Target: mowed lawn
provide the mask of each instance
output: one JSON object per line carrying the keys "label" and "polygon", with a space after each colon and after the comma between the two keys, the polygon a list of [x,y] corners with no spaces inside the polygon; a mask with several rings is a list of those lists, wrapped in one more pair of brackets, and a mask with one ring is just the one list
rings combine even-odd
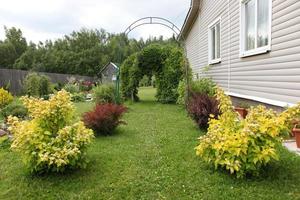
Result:
{"label": "mowed lawn", "polygon": [[[165,105],[154,102],[154,96],[155,90],[151,88],[142,88],[140,91],[141,103],[127,103],[129,110],[124,119],[128,125],[119,127],[113,136],[96,138],[88,153],[90,163],[87,168],[63,175],[55,175],[33,176],[26,171],[18,155],[4,147],[0,148],[0,199],[106,199],[168,199],[172,200],[199,199],[264,199],[268,200],[283,199],[300,199],[300,157],[288,152],[282,148],[281,153],[281,161],[273,163],[264,171],[262,176],[257,178],[237,179],[222,171],[215,171],[196,156],[194,148],[198,142],[197,138],[204,133],[198,130],[194,124],[188,117],[184,109],[176,105]],[[92,108],[92,103],[77,104],[78,115]]]}

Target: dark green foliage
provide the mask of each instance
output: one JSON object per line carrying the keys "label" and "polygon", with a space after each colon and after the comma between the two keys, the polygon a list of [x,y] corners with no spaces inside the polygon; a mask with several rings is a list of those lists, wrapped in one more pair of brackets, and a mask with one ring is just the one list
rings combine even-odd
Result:
{"label": "dark green foliage", "polygon": [[8,28],[4,26],[5,33],[6,39],[2,42],[1,40],[0,43],[0,67],[5,68],[13,68],[15,61],[25,52],[27,48],[27,44],[26,40],[22,35],[22,31],[13,27],[9,29]]}
{"label": "dark green foliage", "polygon": [[1,110],[1,115],[5,118],[6,118],[11,115],[20,118],[24,119],[28,114],[28,110],[26,108],[22,103],[18,102],[14,102],[10,104],[5,107]]}
{"label": "dark green foliage", "polygon": [[177,101],[178,95],[177,90],[179,83],[179,81],[183,79],[184,71],[184,61],[183,52],[178,48],[172,48],[168,47],[165,49],[166,57],[166,58],[163,64],[164,64],[161,72],[157,73],[156,77],[156,82],[157,92],[156,96],[159,102],[166,103],[174,103]]}
{"label": "dark green foliage", "polygon": [[36,73],[31,73],[29,74],[25,77],[23,85],[25,94],[29,95],[30,96],[39,96],[39,87],[37,87],[39,84],[39,75]]}
{"label": "dark green foliage", "polygon": [[162,68],[163,68],[163,61],[164,61],[166,56],[165,53],[166,53],[165,50],[162,45],[156,44],[152,44],[154,45],[150,45],[142,50],[137,56],[139,68],[142,70],[142,73],[149,76],[153,74],[154,73],[160,73]]}
{"label": "dark green foliage", "polygon": [[157,92],[156,96],[158,101],[164,103],[175,103],[177,99],[178,95],[177,90],[179,82],[184,76],[184,63],[183,54],[182,50],[178,47],[173,45],[163,45],[153,44],[155,45],[150,45],[142,50],[141,52],[133,55],[126,59],[122,65],[121,70],[121,89],[123,97],[127,99],[131,99],[137,102],[138,98],[137,93],[140,80],[142,80],[144,76],[152,77],[154,74],[155,78],[155,87],[157,87]]}
{"label": "dark green foliage", "polygon": [[130,55],[153,43],[162,44],[174,44],[174,38],[167,40],[163,40],[163,38],[153,38],[145,41],[141,39],[142,40],[129,39],[125,34],[111,34],[102,29],[82,29],[78,31],[74,31],[60,39],[53,41],[49,40],[35,44],[31,42],[28,46],[26,40],[22,35],[21,30],[13,27],[9,29],[5,28],[6,38],[4,41],[0,41],[0,68],[14,68],[18,69],[45,72],[63,73],[95,76],[100,76],[99,72],[102,67],[109,62],[121,63]]}
{"label": "dark green foliage", "polygon": [[17,55],[13,45],[10,43],[0,43],[0,67],[3,68],[12,68],[15,61],[17,57]]}
{"label": "dark green foliage", "polygon": [[39,82],[39,95],[41,96],[45,96],[49,95],[52,91],[51,87],[51,83],[50,78],[44,75],[40,75]]}
{"label": "dark green foliage", "polygon": [[51,83],[49,77],[48,77],[44,75],[40,75],[36,73],[30,73],[25,77],[23,85],[25,94],[29,95],[30,96],[40,97],[49,95],[52,91]]}
{"label": "dark green foliage", "polygon": [[8,43],[12,44],[15,50],[17,57],[19,57],[26,51],[27,47],[27,43],[25,38],[24,38],[21,30],[14,27],[13,27],[9,29],[6,27],[4,27],[5,31],[5,34],[6,38],[5,42]]}
{"label": "dark green foliage", "polygon": [[54,90],[58,91],[62,90],[65,84],[58,82],[60,83],[56,83],[52,85],[52,86]]}
{"label": "dark green foliage", "polygon": [[206,94],[212,97],[215,95],[215,87],[216,85],[211,78],[202,78],[199,80],[193,81],[191,85],[191,88],[192,92],[200,93],[202,94]]}
{"label": "dark green foliage", "polygon": [[94,99],[97,104],[110,103],[114,103],[116,99],[115,96],[115,86],[112,84],[103,84],[98,86],[93,89],[93,95]]}
{"label": "dark green foliage", "polygon": [[120,73],[121,77],[121,90],[123,98],[127,99],[131,99],[135,101],[138,101],[139,99],[137,95],[138,91],[137,87],[139,86],[139,81],[142,75],[141,71],[138,65],[138,57],[137,59],[138,54],[136,53],[127,58],[122,65]]}

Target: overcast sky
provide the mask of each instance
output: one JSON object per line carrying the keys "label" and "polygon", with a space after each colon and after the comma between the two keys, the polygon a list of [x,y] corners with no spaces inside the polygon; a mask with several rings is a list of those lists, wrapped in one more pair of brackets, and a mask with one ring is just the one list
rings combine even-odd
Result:
{"label": "overcast sky", "polygon": [[[43,41],[47,39],[54,39],[62,37],[66,34],[70,33],[74,30],[79,30],[83,27],[90,28],[103,28],[109,32],[117,33],[122,32],[135,20],[147,16],[157,16],[166,18],[172,21],[180,28],[188,11],[190,4],[190,0],[2,0],[0,4],[0,39],[3,40],[4,36],[4,31],[3,26],[11,27],[14,26],[21,29],[24,35],[28,41]],[[135,30],[128,36],[137,38],[141,37],[146,38],[153,36],[163,35],[168,38],[173,33],[166,28],[156,25],[146,25]]]}

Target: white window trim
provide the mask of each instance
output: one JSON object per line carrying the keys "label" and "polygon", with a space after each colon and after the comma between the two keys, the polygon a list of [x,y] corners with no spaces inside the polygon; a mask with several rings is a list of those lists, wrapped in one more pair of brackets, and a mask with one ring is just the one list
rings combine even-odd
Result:
{"label": "white window trim", "polygon": [[[211,65],[221,63],[221,17],[218,17],[218,18],[214,20],[211,24],[208,25],[208,64]],[[210,59],[212,58],[211,51],[211,28],[219,22],[220,24],[220,42],[219,40],[220,44],[220,58],[216,59]]]}
{"label": "white window trim", "polygon": [[[272,0],[269,0],[269,29],[268,40],[269,42],[267,46],[261,47],[246,51],[245,48],[245,16],[244,18],[245,12],[245,5],[249,0],[240,0],[240,55],[239,55],[241,58],[256,55],[267,53],[271,51],[272,35]],[[255,19],[255,31],[257,34],[257,19]],[[255,16],[257,17],[257,8]],[[255,45],[257,45],[257,41],[255,41]],[[258,0],[255,0],[257,5]]]}

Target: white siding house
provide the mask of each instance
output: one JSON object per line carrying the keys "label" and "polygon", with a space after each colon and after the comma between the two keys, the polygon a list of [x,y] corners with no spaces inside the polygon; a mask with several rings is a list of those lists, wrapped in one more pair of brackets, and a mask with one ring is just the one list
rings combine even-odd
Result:
{"label": "white siding house", "polygon": [[206,73],[213,78],[213,80],[223,87],[229,95],[236,97],[255,101],[281,107],[294,104],[300,101],[300,0],[192,0],[191,7],[181,32],[181,34],[185,39],[185,43],[187,51],[187,56],[193,71],[194,77],[203,76],[203,68],[210,64],[209,71]]}

